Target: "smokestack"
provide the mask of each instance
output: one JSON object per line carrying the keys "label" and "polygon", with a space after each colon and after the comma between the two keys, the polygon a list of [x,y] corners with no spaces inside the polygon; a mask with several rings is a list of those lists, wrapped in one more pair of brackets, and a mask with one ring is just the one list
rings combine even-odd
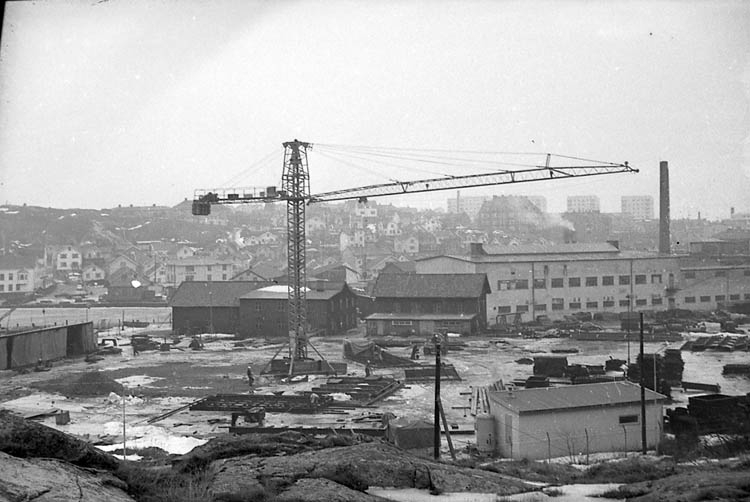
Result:
{"label": "smokestack", "polygon": [[659,239],[659,254],[670,254],[670,212],[669,189],[669,182],[668,161],[660,161],[660,210]]}

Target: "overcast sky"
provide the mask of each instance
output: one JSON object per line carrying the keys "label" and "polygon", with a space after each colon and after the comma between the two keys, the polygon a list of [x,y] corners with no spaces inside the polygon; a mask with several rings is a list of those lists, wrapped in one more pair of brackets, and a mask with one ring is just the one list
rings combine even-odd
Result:
{"label": "overcast sky", "polygon": [[[380,182],[428,177],[426,173],[383,163],[366,166],[364,159],[323,145],[358,145],[423,150],[554,153],[630,164],[641,173],[461,191],[463,195],[515,193],[547,196],[550,211],[564,211],[566,195],[599,194],[604,211],[619,211],[621,195],[652,194],[658,211],[658,161],[670,161],[672,217],[728,217],[731,206],[750,213],[750,2],[440,1],[351,1],[253,2],[242,0],[119,0],[6,2],[0,59],[0,202],[68,208],[102,208],[122,205],[175,205],[199,188],[279,185],[283,159],[282,142],[296,138],[322,145],[309,153],[312,193]],[[397,204],[442,207],[453,191],[391,200]],[[450,166],[451,174],[476,172],[475,166]]]}

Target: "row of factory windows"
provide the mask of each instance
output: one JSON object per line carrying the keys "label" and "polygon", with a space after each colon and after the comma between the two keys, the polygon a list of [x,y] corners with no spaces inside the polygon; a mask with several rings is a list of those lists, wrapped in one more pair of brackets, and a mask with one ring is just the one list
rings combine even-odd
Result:
{"label": "row of factory windows", "polygon": [[[498,290],[528,289],[530,282],[528,279],[512,279],[510,280],[498,280],[497,285]],[[631,285],[631,275],[618,275],[601,276],[601,286],[614,286],[616,276],[618,285]],[[596,276],[588,276],[583,278],[583,285],[587,287],[598,287],[600,284],[600,277]],[[531,283],[534,289],[547,289],[547,278],[535,278]],[[565,288],[565,278],[551,278],[549,281],[549,288]],[[638,274],[634,276],[634,284],[639,285],[644,285],[649,283],[649,276],[646,274]],[[568,287],[582,287],[582,281],[581,277],[568,277]],[[650,274],[650,284],[662,284],[662,274]]]}
{"label": "row of factory windows", "polygon": [[[696,279],[696,271],[684,271],[682,276],[686,279]],[[716,277],[727,277],[727,270],[717,270],[712,274]],[[743,272],[743,276],[750,277],[750,269],[744,269]]]}
{"label": "row of factory windows", "polygon": [[[626,299],[622,299],[616,302],[613,298],[608,298],[601,301],[591,301],[581,302],[579,298],[568,302],[568,310],[579,310],[585,307],[588,310],[594,310],[600,307],[605,308],[612,308],[616,306],[623,308],[630,308],[630,300]],[[565,310],[565,300],[562,298],[553,298],[551,301],[550,310],[555,311]],[[664,305],[664,301],[662,297],[655,295],[651,297],[650,306],[660,306]],[[524,313],[529,312],[530,306],[527,304],[516,305],[515,313]],[[634,304],[637,307],[649,306],[648,298],[636,298]],[[500,314],[512,312],[512,306],[504,305],[506,306],[498,306],[497,310]],[[547,311],[547,304],[535,304],[534,308],[536,312]],[[701,303],[708,303],[712,301],[712,297],[708,295],[698,297]],[[713,300],[717,302],[721,302],[726,301],[727,295],[714,295]],[[729,301],[737,301],[741,300],[741,294],[729,294]],[[696,297],[684,297],[684,304],[696,303]],[[744,300],[750,300],[750,293],[744,293]]]}

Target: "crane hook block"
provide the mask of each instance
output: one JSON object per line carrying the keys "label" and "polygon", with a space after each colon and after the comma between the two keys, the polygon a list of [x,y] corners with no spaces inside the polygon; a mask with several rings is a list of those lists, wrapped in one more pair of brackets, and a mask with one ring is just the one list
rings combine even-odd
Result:
{"label": "crane hook block", "polygon": [[205,201],[201,200],[194,200],[192,203],[192,214],[199,216],[206,216],[210,214],[211,210],[211,206],[210,202]]}

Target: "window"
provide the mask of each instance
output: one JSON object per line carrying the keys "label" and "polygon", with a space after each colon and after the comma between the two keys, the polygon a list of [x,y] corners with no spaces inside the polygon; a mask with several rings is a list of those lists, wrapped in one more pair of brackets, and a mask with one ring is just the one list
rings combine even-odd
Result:
{"label": "window", "polygon": [[5,290],[5,286],[4,284],[0,284],[0,292],[4,292]]}
{"label": "window", "polygon": [[744,295],[744,299],[746,300],[750,300],[750,293],[745,293]]}
{"label": "window", "polygon": [[628,275],[620,275],[619,278],[618,283],[619,281],[619,285],[629,285],[630,283],[630,276]]}
{"label": "window", "polygon": [[516,280],[515,283],[515,289],[528,289],[528,280],[524,280],[526,279],[522,280]]}
{"label": "window", "polygon": [[692,304],[696,302],[696,298],[693,296],[689,297],[685,297],[684,299],[684,303],[688,304]]}
{"label": "window", "polygon": [[511,307],[509,306],[498,306],[497,311],[498,309],[498,313],[511,313]]}
{"label": "window", "polygon": [[227,274],[222,274],[222,280],[227,280]]}
{"label": "window", "polygon": [[731,301],[736,300],[740,300],[740,295],[738,294],[731,294],[729,297],[729,298]]}
{"label": "window", "polygon": [[21,289],[21,284],[16,284],[16,291],[20,291]]}
{"label": "window", "polygon": [[580,287],[580,278],[578,277],[573,277],[569,278],[569,287]]}
{"label": "window", "polygon": [[262,329],[262,320],[259,318],[260,319],[256,319],[255,325],[256,329]]}
{"label": "window", "polygon": [[227,265],[225,264],[223,265],[222,266],[222,270],[225,271],[227,270]]}
{"label": "window", "polygon": [[278,302],[277,305],[277,311],[281,312],[285,310],[285,303],[283,302]]}
{"label": "window", "polygon": [[631,415],[627,415],[619,416],[619,424],[635,424],[639,423],[639,416],[638,414],[635,414]]}
{"label": "window", "polygon": [[186,266],[186,272],[190,272],[190,273],[194,272],[194,266],[190,265]]}
{"label": "window", "polygon": [[212,281],[212,276],[211,274],[207,274],[207,281]]}
{"label": "window", "polygon": [[579,302],[570,302],[569,305],[569,309],[572,310],[579,310],[581,307],[581,303]]}
{"label": "window", "polygon": [[700,296],[700,301],[703,302],[709,302],[711,301],[711,297],[709,296]]}
{"label": "window", "polygon": [[564,308],[564,299],[562,298],[552,298],[551,305],[551,310],[555,311],[556,310],[563,310]]}
{"label": "window", "polygon": [[585,285],[589,287],[594,286],[598,286],[598,278],[596,277],[586,277],[585,280]]}
{"label": "window", "polygon": [[652,274],[651,277],[651,283],[654,284],[661,284],[662,282],[662,278],[661,274]]}
{"label": "window", "polygon": [[643,306],[647,305],[647,300],[645,299],[636,299],[636,306]]}
{"label": "window", "polygon": [[542,278],[543,279],[534,279],[533,283],[534,287],[534,289],[546,289],[546,280]]}
{"label": "window", "polygon": [[67,253],[61,253],[59,256],[60,259],[67,259]]}
{"label": "window", "polygon": [[212,270],[212,266],[211,265],[207,265],[207,271],[211,271]]}
{"label": "window", "polygon": [[186,275],[185,277],[185,281],[188,282],[195,280],[193,275]]}
{"label": "window", "polygon": [[68,267],[67,262],[60,262],[60,268],[66,268]]}
{"label": "window", "polygon": [[663,299],[660,297],[653,297],[652,300],[652,305],[662,305],[663,303]]}
{"label": "window", "polygon": [[639,274],[635,276],[635,284],[646,284],[647,280],[645,279],[647,279],[645,274]]}
{"label": "window", "polygon": [[726,277],[726,271],[724,270],[719,270],[715,272],[715,276],[718,277]]}
{"label": "window", "polygon": [[552,278],[551,281],[551,288],[563,288],[564,286],[564,279],[562,278]]}
{"label": "window", "polygon": [[602,285],[605,286],[610,286],[614,285],[614,276],[603,276],[602,279]]}
{"label": "window", "polygon": [[598,302],[596,301],[588,301],[590,302],[586,302],[586,308],[589,309],[598,309]]}
{"label": "window", "polygon": [[410,320],[394,320],[393,322],[392,320],[392,325],[397,326],[410,326],[412,325],[412,321]]}
{"label": "window", "polygon": [[517,305],[516,308],[516,312],[519,313],[524,313],[528,312],[529,308],[528,305]]}
{"label": "window", "polygon": [[77,253],[72,253],[71,256],[72,259],[77,259],[79,258],[79,254]]}
{"label": "window", "polygon": [[619,300],[619,306],[622,307],[629,307],[630,305],[630,301],[626,299],[627,300]]}
{"label": "window", "polygon": [[261,303],[260,302],[256,302],[254,306],[256,312],[260,312],[262,309]]}
{"label": "window", "polygon": [[547,305],[545,304],[536,304],[535,307],[535,311],[539,312],[542,311],[546,311],[547,309]]}
{"label": "window", "polygon": [[715,301],[725,301],[725,295],[716,295],[715,297]]}
{"label": "window", "polygon": [[603,303],[603,307],[606,308],[610,307],[614,307],[615,303],[614,300],[604,300]]}
{"label": "window", "polygon": [[684,274],[684,278],[687,279],[695,279],[696,276],[694,271],[685,271]]}

